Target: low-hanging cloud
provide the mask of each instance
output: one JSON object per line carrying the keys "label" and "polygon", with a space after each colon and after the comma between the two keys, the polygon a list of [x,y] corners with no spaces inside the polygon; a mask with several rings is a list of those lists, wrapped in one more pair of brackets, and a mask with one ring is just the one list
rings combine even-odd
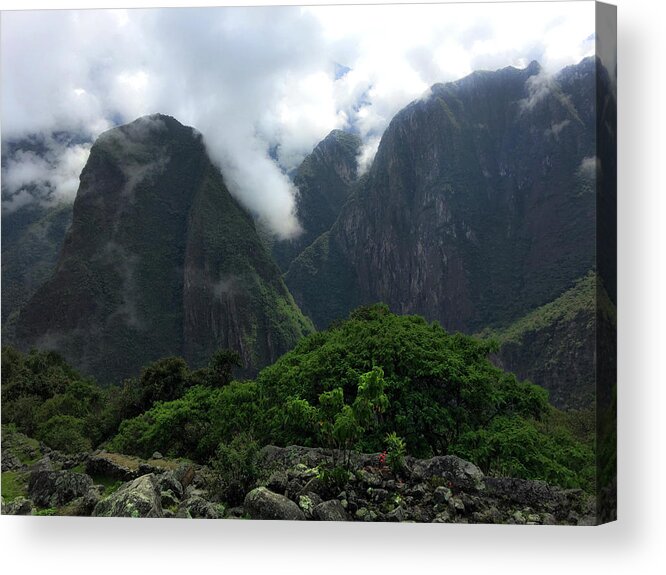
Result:
{"label": "low-hanging cloud", "polygon": [[60,140],[48,134],[39,138],[30,140],[28,149],[19,147],[8,153],[4,159],[2,170],[2,212],[10,212],[34,201],[38,201],[44,204],[72,203],[78,188],[80,173],[88,158],[90,150],[90,143],[73,143],[67,140]]}
{"label": "low-hanging cloud", "polygon": [[71,197],[76,183],[69,168],[79,170],[87,144],[109,127],[160,111],[200,130],[213,161],[219,166],[232,193],[279,237],[298,235],[300,227],[294,212],[295,189],[287,176],[331,129],[353,129],[364,141],[359,161],[361,171],[369,167],[381,136],[394,114],[433,84],[457,79],[478,68],[493,69],[510,65],[523,66],[535,58],[551,73],[590,54],[589,38],[595,27],[592,3],[549,3],[543,4],[331,6],[32,12],[3,13],[2,23],[2,120],[4,141],[19,140],[31,134],[75,133],[77,143],[62,148],[44,164],[38,157],[16,157],[3,165],[3,210],[30,200],[28,176],[46,183],[53,196]]}

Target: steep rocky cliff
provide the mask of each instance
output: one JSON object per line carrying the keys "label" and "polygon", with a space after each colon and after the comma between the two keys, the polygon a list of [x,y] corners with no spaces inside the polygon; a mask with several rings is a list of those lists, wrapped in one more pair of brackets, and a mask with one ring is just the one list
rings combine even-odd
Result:
{"label": "steep rocky cliff", "polygon": [[196,366],[202,364],[217,347],[231,347],[240,353],[248,372],[254,372],[290,348],[311,326],[293,301],[280,276],[279,270],[257,236],[253,221],[228,192],[221,175],[208,158],[200,134],[169,117],[154,114],[100,135],[82,172],[71,224],[55,272],[23,309],[17,322],[17,338],[22,347],[54,348],[84,372],[108,382],[136,374],[142,365],[167,355],[182,355]]}
{"label": "steep rocky cliff", "polygon": [[597,276],[591,272],[554,301],[538,308],[504,329],[495,332],[487,331],[482,335],[493,338],[501,345],[493,360],[499,367],[515,373],[521,379],[528,379],[546,388],[549,392],[549,401],[559,409],[577,409],[593,407],[597,392],[597,380],[602,376],[593,360],[598,344],[608,351],[604,358],[604,366],[614,361],[614,354],[609,352],[616,333],[615,307]]}
{"label": "steep rocky cliff", "polygon": [[360,180],[335,223],[292,263],[285,280],[300,307],[322,328],[358,304],[383,301],[398,313],[416,313],[440,322],[448,329],[472,332],[489,325],[506,325],[558,296],[595,265],[596,100],[597,60],[588,59],[553,76],[546,76],[535,61],[525,69],[507,68],[494,72],[476,72],[459,81],[437,86],[397,114],[386,130],[369,173]]}
{"label": "steep rocky cliff", "polygon": [[331,227],[348,197],[357,176],[357,159],[360,149],[361,141],[358,136],[339,130],[332,130],[303,161],[294,175],[294,183],[299,191],[296,200],[296,213],[303,230],[299,236],[293,239],[275,242],[273,246],[273,254],[280,267],[286,271],[292,260],[321,234]]}
{"label": "steep rocky cliff", "polygon": [[56,265],[59,252],[72,217],[72,203],[61,203],[53,206],[43,205],[36,202],[2,215],[2,311],[3,337],[11,337],[15,321],[20,309],[52,273]]}

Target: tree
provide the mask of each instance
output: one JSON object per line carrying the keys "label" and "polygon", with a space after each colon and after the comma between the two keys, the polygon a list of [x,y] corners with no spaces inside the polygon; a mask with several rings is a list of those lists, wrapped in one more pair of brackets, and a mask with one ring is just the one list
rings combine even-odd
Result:
{"label": "tree", "polygon": [[147,410],[155,403],[159,401],[171,401],[182,396],[189,385],[189,369],[185,360],[179,357],[169,357],[157,361],[142,370],[138,384],[139,388],[139,408],[141,412]]}
{"label": "tree", "polygon": [[222,387],[227,385],[233,380],[233,369],[242,367],[242,361],[238,352],[228,349],[219,349],[212,357],[209,363],[209,368],[211,372],[211,380],[214,387]]}

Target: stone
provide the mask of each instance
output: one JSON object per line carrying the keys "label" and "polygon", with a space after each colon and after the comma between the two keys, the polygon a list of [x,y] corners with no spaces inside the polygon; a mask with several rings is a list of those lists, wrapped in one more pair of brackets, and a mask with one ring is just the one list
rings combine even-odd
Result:
{"label": "stone", "polygon": [[276,493],[284,495],[286,491],[287,485],[288,480],[286,472],[282,471],[276,471],[271,474],[265,486],[270,490]]}
{"label": "stone", "polygon": [[448,504],[448,503],[452,496],[452,492],[449,488],[442,486],[438,486],[434,491],[433,496],[435,503],[444,503]]}
{"label": "stone", "polygon": [[193,496],[181,502],[176,513],[176,518],[209,519],[221,519],[224,515],[224,506],[212,503],[199,496]]}
{"label": "stone", "polygon": [[31,515],[33,511],[34,506],[32,501],[23,497],[19,496],[13,500],[5,503],[3,508],[2,513],[6,515]]}
{"label": "stone", "polygon": [[153,474],[147,474],[124,484],[114,493],[98,502],[93,511],[93,516],[100,517],[148,517],[159,518],[164,516],[161,503],[161,495],[158,490],[156,478]]}
{"label": "stone", "polygon": [[315,507],[323,501],[321,497],[315,493],[309,492],[304,495],[298,495],[298,506],[303,512],[307,519],[313,518],[314,511]]}
{"label": "stone", "polygon": [[163,510],[178,507],[180,503],[180,498],[175,495],[171,489],[164,491],[160,491],[160,497],[161,503]]}
{"label": "stone", "polygon": [[84,496],[93,485],[93,481],[88,475],[69,471],[55,471],[39,470],[31,472],[28,484],[28,491],[36,506],[45,508],[60,507],[80,497]]}
{"label": "stone", "polygon": [[16,455],[12,453],[9,449],[3,448],[1,456],[1,468],[2,472],[11,471],[16,471],[21,470],[25,468],[25,466]]}
{"label": "stone", "polygon": [[434,457],[426,460],[414,460],[413,465],[413,476],[418,479],[427,480],[434,477],[442,478],[458,488],[464,489],[468,491],[478,491],[485,488],[483,472],[475,465],[456,456],[447,455]]}
{"label": "stone", "polygon": [[406,520],[406,513],[402,506],[398,506],[391,511],[385,515],[386,520],[390,522],[402,522]]}
{"label": "stone", "polygon": [[183,489],[186,489],[194,480],[196,474],[194,466],[189,464],[181,464],[178,468],[174,473],[175,479],[181,484]]}
{"label": "stone", "polygon": [[130,459],[127,458],[129,464],[123,464],[118,458],[111,454],[102,451],[98,453],[91,455],[86,463],[86,474],[93,476],[102,476],[117,479],[123,481],[130,481],[139,477],[138,464],[136,468],[130,467],[129,463]]}
{"label": "stone", "polygon": [[93,512],[95,507],[102,497],[102,487],[94,485],[88,489],[88,490],[84,496],[74,502],[75,504],[72,509],[72,514],[80,516],[90,516]]}
{"label": "stone", "polygon": [[365,507],[361,507],[356,510],[355,515],[356,519],[361,520],[365,520],[366,516],[369,514],[369,510]]}
{"label": "stone", "polygon": [[297,504],[284,496],[273,492],[264,487],[258,487],[249,492],[246,496],[244,502],[244,507],[251,519],[276,520],[305,520],[305,516]]}
{"label": "stone", "polygon": [[389,494],[387,490],[380,488],[369,488],[369,493],[368,494],[371,498],[373,502],[377,503],[381,503],[385,502],[388,498]]}
{"label": "stone", "polygon": [[156,451],[152,454],[151,459],[156,460],[164,459],[163,458],[164,456],[158,451]]}
{"label": "stone", "polygon": [[317,505],[314,509],[314,517],[320,521],[345,521],[349,520],[346,512],[342,504],[339,500],[336,499],[323,502]]}
{"label": "stone", "polygon": [[171,492],[174,498],[179,500],[182,498],[184,490],[182,485],[178,479],[175,471],[166,471],[157,477],[157,483],[158,487],[161,492]]}
{"label": "stone", "polygon": [[320,496],[325,492],[324,486],[321,480],[317,477],[313,477],[309,479],[302,489],[300,493],[301,494],[315,493]]}

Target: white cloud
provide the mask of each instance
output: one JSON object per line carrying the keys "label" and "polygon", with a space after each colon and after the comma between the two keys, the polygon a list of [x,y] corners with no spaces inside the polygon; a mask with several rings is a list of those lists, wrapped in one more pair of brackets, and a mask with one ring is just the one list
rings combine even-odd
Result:
{"label": "white cloud", "polygon": [[49,135],[30,142],[33,146],[42,148],[39,153],[31,149],[18,149],[6,157],[2,170],[2,181],[3,193],[2,208],[4,212],[13,211],[29,203],[36,201],[51,204],[74,201],[78,187],[80,174],[88,158],[90,150],[90,143],[79,144],[57,139]]}
{"label": "white cloud", "polygon": [[[549,74],[588,55],[595,45],[589,39],[594,30],[593,2],[547,3],[379,5],[139,10],[94,10],[3,13],[2,24],[2,126],[4,139],[65,130],[92,139],[110,126],[156,112],[169,114],[201,131],[214,161],[220,166],[233,193],[281,237],[299,233],[294,211],[294,188],[282,172],[292,168],[332,129],[354,127],[365,141],[361,160],[366,167],[387,124],[398,110],[423,94],[433,84],[457,79],[476,69],[494,69],[510,65],[523,66],[536,58]],[[336,80],[336,63],[351,69]],[[71,165],[65,157],[56,165]],[[5,178],[19,178],[4,170]],[[273,150],[281,165],[270,157]]]}

